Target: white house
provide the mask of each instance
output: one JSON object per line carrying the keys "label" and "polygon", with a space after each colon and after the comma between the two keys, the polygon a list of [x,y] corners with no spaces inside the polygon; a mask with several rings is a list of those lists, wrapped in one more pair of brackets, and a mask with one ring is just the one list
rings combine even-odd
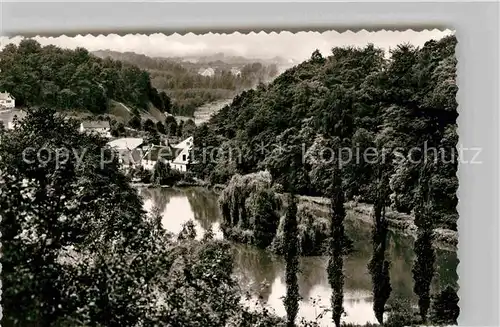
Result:
{"label": "white house", "polygon": [[215,72],[213,68],[210,67],[206,69],[200,69],[198,73],[199,74],[203,76],[207,76],[210,77],[215,75]]}
{"label": "white house", "polygon": [[172,146],[175,150],[175,157],[170,163],[171,168],[184,172],[186,172],[188,164],[189,164],[190,154],[193,147],[193,136],[191,136],[176,145]]}
{"label": "white house", "polygon": [[95,133],[100,135],[104,137],[110,138],[111,136],[110,125],[108,121],[83,121],[80,125],[80,132],[84,132]]}
{"label": "white house", "polygon": [[15,99],[13,96],[6,92],[5,93],[1,92],[0,93],[0,108],[4,107],[10,109],[15,108]]}
{"label": "white house", "polygon": [[230,69],[230,71],[232,75],[237,76],[241,76],[241,72],[238,68],[234,67]]}

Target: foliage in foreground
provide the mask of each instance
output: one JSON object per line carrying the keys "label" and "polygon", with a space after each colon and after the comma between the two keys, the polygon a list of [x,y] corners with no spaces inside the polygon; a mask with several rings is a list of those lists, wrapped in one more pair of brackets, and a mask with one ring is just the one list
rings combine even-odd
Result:
{"label": "foliage in foreground", "polygon": [[[256,313],[249,313],[240,303],[240,294],[232,275],[232,258],[227,243],[206,238],[197,242],[192,228],[187,227],[177,240],[162,229],[160,214],[146,215],[142,208],[143,204],[135,189],[128,184],[130,180],[120,173],[117,160],[100,166],[101,152],[106,142],[98,137],[78,134],[76,123],[56,115],[55,110],[40,108],[32,111],[14,132],[1,131],[0,160],[0,205],[2,216],[0,227],[2,237],[3,325],[75,326],[223,326],[240,316],[251,317],[256,321],[278,319],[274,317],[264,318]],[[65,148],[75,150],[78,156],[71,155],[63,162],[56,160],[55,152]],[[23,151],[33,149],[23,159]],[[43,148],[42,155],[37,159],[37,151]]]}

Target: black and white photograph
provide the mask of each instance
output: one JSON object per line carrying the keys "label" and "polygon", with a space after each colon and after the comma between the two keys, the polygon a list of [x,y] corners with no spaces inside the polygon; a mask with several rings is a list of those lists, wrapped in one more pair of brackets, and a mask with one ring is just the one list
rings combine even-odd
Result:
{"label": "black and white photograph", "polygon": [[457,37],[451,29],[400,30],[219,33],[85,34],[73,36],[0,37],[0,215],[2,282],[2,326],[55,327],[361,327],[446,326],[458,324],[459,312],[457,164],[473,164],[481,149],[460,146],[457,131]]}

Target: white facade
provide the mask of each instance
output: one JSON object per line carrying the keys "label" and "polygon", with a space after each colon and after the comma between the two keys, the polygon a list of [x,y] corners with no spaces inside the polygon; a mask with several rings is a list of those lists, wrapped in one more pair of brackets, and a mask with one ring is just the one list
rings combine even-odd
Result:
{"label": "white facade", "polygon": [[0,108],[3,107],[8,108],[10,109],[15,108],[15,100],[13,96],[6,92],[4,93],[0,92]]}
{"label": "white facade", "polygon": [[213,68],[209,67],[209,68],[202,70],[204,69],[200,69],[199,74],[203,76],[207,76],[210,77],[215,75],[215,72]]}
{"label": "white facade", "polygon": [[111,137],[111,133],[110,129],[109,122],[82,122],[80,125],[80,132],[84,132],[95,133],[100,135],[103,137],[109,138]]}
{"label": "white facade", "polygon": [[186,139],[173,147],[173,148],[177,149],[177,154],[175,158],[170,163],[170,168],[178,170],[182,172],[187,172],[187,166],[189,163],[189,159],[190,153],[193,147],[193,137],[191,136]]}

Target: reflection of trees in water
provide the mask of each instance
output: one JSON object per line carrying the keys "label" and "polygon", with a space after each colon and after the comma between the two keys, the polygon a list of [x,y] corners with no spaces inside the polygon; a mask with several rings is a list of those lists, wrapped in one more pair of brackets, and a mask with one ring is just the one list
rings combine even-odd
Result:
{"label": "reflection of trees in water", "polygon": [[[266,302],[270,298],[272,284],[277,277],[284,277],[284,265],[281,259],[268,252],[246,245],[235,245],[235,271],[241,280],[241,285],[248,285],[253,294],[261,295]],[[366,266],[372,256],[371,235],[371,225],[354,217],[349,217],[346,221],[346,233],[353,242],[353,251],[347,258],[345,262],[346,279],[345,284],[345,290],[364,290],[371,291],[371,280]],[[410,300],[415,303],[416,298],[413,292],[413,280],[411,271],[414,255],[413,246],[414,242],[413,238],[390,230],[388,234],[388,254],[391,265],[390,271],[391,283],[393,289],[389,303],[397,299]],[[205,229],[220,219],[220,213],[217,201],[218,197],[215,193],[201,188],[174,189],[164,188],[145,188],[140,190],[140,194],[146,199],[152,200],[154,206],[158,206],[163,213],[171,198],[176,196],[187,197],[196,221]],[[300,261],[299,287],[301,296],[307,301],[311,297],[315,298],[316,294],[311,294],[313,287],[321,285],[328,285],[327,278],[325,257],[303,257]],[[444,289],[447,285],[456,286],[458,281],[457,268],[458,260],[456,252],[437,249],[436,273],[432,287],[433,291]],[[372,301],[364,297],[360,299],[345,299],[350,303],[359,303],[355,301]],[[269,287],[261,287],[264,282],[268,283]]]}
{"label": "reflection of trees in water", "polygon": [[182,191],[187,197],[192,209],[195,218],[205,230],[207,229],[220,219],[221,215],[219,209],[217,199],[218,201],[218,196],[214,193],[208,190],[201,188],[189,188]]}
{"label": "reflection of trees in water", "polygon": [[315,297],[315,295],[311,294],[311,290],[318,285],[325,285],[329,287],[326,268],[327,264],[327,259],[320,257],[301,257],[300,260],[300,272],[298,276],[299,292],[302,297],[304,301],[308,301],[310,297]]}
{"label": "reflection of trees in water", "polygon": [[[278,258],[267,251],[248,245],[234,245],[235,272],[240,280],[240,285],[246,285],[251,293],[262,297],[263,301],[268,301],[270,295],[272,290],[272,284],[284,268],[283,264]],[[267,283],[267,287],[262,286]]]}
{"label": "reflection of trees in water", "polygon": [[171,189],[163,188],[140,188],[140,194],[143,198],[147,200],[151,200],[153,204],[153,207],[157,207],[162,214],[165,210],[167,205],[170,201],[170,198],[176,194]]}
{"label": "reflection of trees in water", "polygon": [[390,280],[393,290],[391,293],[391,298],[388,300],[395,299],[416,301],[416,297],[413,291],[413,279],[411,269],[412,269],[414,253],[413,246],[414,242],[413,238],[396,233],[390,229],[387,236],[388,240],[387,245],[390,263]]}

